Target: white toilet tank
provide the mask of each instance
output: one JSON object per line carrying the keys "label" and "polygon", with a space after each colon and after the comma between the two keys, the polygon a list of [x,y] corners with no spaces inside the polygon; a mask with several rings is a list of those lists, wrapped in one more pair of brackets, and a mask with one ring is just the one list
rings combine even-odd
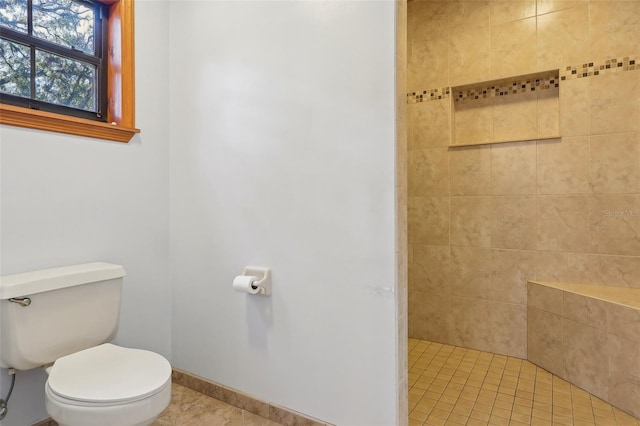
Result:
{"label": "white toilet tank", "polygon": [[63,356],[110,341],[114,336],[118,327],[122,279],[126,275],[122,266],[113,264],[96,262],[92,263],[35,271],[0,277],[0,367],[25,370],[49,364]]}

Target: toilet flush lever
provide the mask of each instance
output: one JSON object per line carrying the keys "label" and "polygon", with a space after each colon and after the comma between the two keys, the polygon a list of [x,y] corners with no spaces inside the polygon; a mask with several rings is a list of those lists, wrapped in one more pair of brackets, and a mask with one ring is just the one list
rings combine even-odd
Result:
{"label": "toilet flush lever", "polygon": [[31,303],[31,299],[28,297],[21,297],[17,298],[10,298],[9,301],[11,302],[20,304],[23,307],[28,307]]}

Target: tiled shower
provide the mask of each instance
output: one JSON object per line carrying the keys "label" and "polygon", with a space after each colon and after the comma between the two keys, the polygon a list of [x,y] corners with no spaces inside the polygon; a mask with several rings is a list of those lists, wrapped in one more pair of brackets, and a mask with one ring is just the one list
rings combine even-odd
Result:
{"label": "tiled shower", "polygon": [[409,299],[409,337],[527,359],[527,280],[562,281],[640,289],[640,65],[640,2],[587,0],[445,1],[412,0],[408,2],[407,55],[408,158],[407,162]]}
{"label": "tiled shower", "polygon": [[[528,279],[576,281],[604,285],[640,287],[640,149],[640,71],[635,64],[640,38],[640,1],[528,1],[408,2],[408,38],[409,142],[408,151],[409,291],[409,336],[522,357],[526,357],[526,283]],[[559,69],[559,95],[546,102],[515,99],[522,94],[484,99],[470,99],[465,102],[484,102],[475,116],[497,113],[497,102],[511,98],[508,128],[536,125],[536,112],[547,107],[559,110],[559,138],[450,148],[452,93],[416,101],[414,93],[428,93],[435,89],[531,73],[554,68]],[[476,129],[478,140],[493,130],[489,119],[486,126]]]}

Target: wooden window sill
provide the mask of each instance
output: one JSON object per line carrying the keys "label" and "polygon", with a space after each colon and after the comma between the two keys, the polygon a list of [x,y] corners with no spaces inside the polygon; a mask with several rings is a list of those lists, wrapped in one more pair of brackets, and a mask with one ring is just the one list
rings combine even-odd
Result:
{"label": "wooden window sill", "polygon": [[[108,123],[10,105],[6,104],[0,104],[0,124],[3,124],[120,142],[129,142],[136,133],[140,133],[139,129],[135,128],[135,108],[134,21],[134,0],[97,0],[109,6],[108,35],[109,52],[108,65],[108,96],[109,104],[107,113]],[[110,122],[119,123],[114,125]]]}
{"label": "wooden window sill", "polygon": [[141,131],[136,128],[131,128],[69,116],[8,105],[4,104],[0,104],[0,124],[4,124],[35,129],[95,138],[128,143],[135,134]]}

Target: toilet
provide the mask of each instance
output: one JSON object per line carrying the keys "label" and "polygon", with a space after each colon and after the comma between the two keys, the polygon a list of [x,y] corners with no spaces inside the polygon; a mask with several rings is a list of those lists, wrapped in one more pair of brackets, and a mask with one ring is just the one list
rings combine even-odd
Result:
{"label": "toilet", "polygon": [[91,263],[23,273],[0,277],[0,367],[22,370],[44,367],[49,375],[44,391],[47,413],[61,426],[149,426],[171,402],[171,367],[168,361],[160,355],[149,351],[118,346],[110,343],[118,329],[122,283],[125,272],[122,266],[108,263]]}

